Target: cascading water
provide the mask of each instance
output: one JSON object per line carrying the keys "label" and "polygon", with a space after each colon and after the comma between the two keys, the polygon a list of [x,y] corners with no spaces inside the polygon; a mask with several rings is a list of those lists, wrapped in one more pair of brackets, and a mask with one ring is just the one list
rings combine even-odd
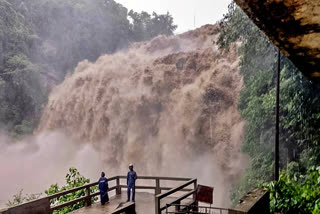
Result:
{"label": "cascading water", "polygon": [[[235,44],[228,53],[220,51],[215,44],[219,34],[212,34],[218,27],[214,25],[208,25],[198,29],[176,36],[159,36],[151,41],[133,44],[128,50],[111,55],[101,56],[94,64],[87,61],[80,62],[74,73],[68,76],[62,84],[53,89],[39,125],[36,135],[52,131],[61,131],[80,147],[90,144],[94,147],[104,170],[110,174],[122,174],[126,172],[128,163],[134,163],[136,171],[140,174],[149,175],[180,176],[197,177],[200,183],[215,186],[215,205],[226,206],[229,200],[228,195],[230,187],[239,177],[246,165],[246,157],[240,152],[243,130],[245,125],[237,108],[240,91],[243,84],[238,69],[238,61],[237,48]],[[86,161],[86,167],[90,167],[90,157],[83,157]],[[92,161],[92,168],[96,168]]]}

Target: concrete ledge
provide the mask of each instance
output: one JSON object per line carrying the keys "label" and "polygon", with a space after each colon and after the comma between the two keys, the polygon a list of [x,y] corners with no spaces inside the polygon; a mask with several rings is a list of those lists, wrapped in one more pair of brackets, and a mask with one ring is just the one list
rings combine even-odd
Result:
{"label": "concrete ledge", "polygon": [[50,208],[50,202],[48,198],[42,198],[44,199],[40,199],[28,202],[11,208],[7,208],[2,210],[0,210],[0,214],[47,214],[51,213]]}
{"label": "concrete ledge", "polygon": [[[266,189],[263,189],[259,188],[247,193],[245,196],[241,198],[239,203],[236,207],[235,209],[247,214],[270,214],[269,207],[270,200],[269,193]],[[232,212],[229,214],[237,214]]]}

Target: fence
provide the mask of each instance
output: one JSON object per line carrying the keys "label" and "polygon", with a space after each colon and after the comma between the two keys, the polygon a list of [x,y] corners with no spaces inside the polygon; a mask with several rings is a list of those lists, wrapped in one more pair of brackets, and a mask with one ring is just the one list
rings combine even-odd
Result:
{"label": "fence", "polygon": [[[156,210],[156,214],[160,214],[159,210],[164,210],[166,206],[160,207],[160,200],[178,191],[191,191],[182,197],[179,201],[174,202],[179,202],[182,200],[195,193],[196,188],[197,184],[197,179],[184,178],[174,177],[167,177],[145,176],[139,176],[138,179],[141,180],[155,180],[155,186],[138,186],[140,185],[135,186],[136,189],[153,190],[155,191],[156,198],[155,201]],[[90,206],[91,204],[92,198],[100,194],[99,192],[91,194],[90,188],[94,186],[98,185],[98,181],[93,183],[89,184],[76,188],[66,191],[49,196],[49,200],[56,199],[60,197],[68,194],[74,192],[84,189],[86,189],[86,196],[81,197],[77,199],[58,205],[54,206],[50,208],[52,211],[60,209],[64,207],[72,205],[77,203],[81,201],[85,201],[85,206]],[[126,179],[126,176],[116,176],[114,177],[108,178],[108,182],[116,180],[116,185],[109,188],[109,192],[115,190],[117,195],[121,193],[121,188],[127,188],[127,185],[121,185],[121,179]],[[166,187],[161,187],[161,181],[189,181],[176,188]],[[191,184],[194,183],[194,189],[186,189],[184,188]],[[168,190],[170,191],[162,194],[161,193],[162,190]]]}
{"label": "fence", "polygon": [[[10,208],[0,211],[0,214],[12,214],[10,213],[19,214],[48,213],[53,213],[54,210],[58,210],[62,208],[76,204],[80,202],[84,202],[86,206],[91,206],[92,200],[93,197],[98,196],[100,192],[91,193],[91,188],[98,185],[98,182],[94,182],[80,187],[75,188],[33,201],[22,204],[15,207]],[[135,189],[154,190],[156,197],[156,201],[160,200],[163,196],[158,197],[159,193],[161,196],[161,191],[166,190],[170,190],[171,193],[172,188],[170,187],[161,186],[161,181],[189,181],[190,178],[162,177],[146,176],[139,176],[138,179],[141,180],[155,180],[155,186],[141,186],[137,185]],[[86,195],[76,199],[66,202],[62,204],[50,205],[50,201],[54,200],[58,200],[59,198],[71,193],[76,192],[80,190],[85,190]],[[111,181],[116,181],[116,185],[109,187],[109,192],[114,191],[116,195],[121,194],[121,188],[127,188],[127,185],[121,185],[121,179],[126,179],[126,176],[115,176],[108,178],[109,185]],[[180,191],[190,191],[193,189],[184,189],[187,185],[177,190]],[[193,182],[195,181],[196,186],[196,179],[194,179]]]}
{"label": "fence", "polygon": [[[231,212],[239,214],[244,214],[244,212],[223,208],[203,206],[193,205],[185,205],[170,203],[172,204],[167,204],[166,209],[166,214],[230,214]],[[175,208],[174,210],[170,210],[170,208]]]}
{"label": "fence", "polygon": [[[172,202],[171,203],[179,205],[180,203],[181,205],[181,201],[187,198],[192,195],[193,197],[192,202],[189,204],[196,204],[196,199],[197,179],[189,179],[187,182],[175,188],[173,188],[166,192],[161,194],[156,195],[155,200],[155,214],[159,214],[163,211],[167,209],[167,205],[161,206],[161,200],[179,191],[187,191],[189,192],[185,194],[176,199]],[[194,188],[192,189],[185,189],[186,186],[192,185],[192,183]]]}
{"label": "fence", "polygon": [[[82,197],[66,202],[62,204],[56,205],[51,206],[50,209],[52,213],[54,210],[58,210],[67,206],[69,206],[83,201],[85,202],[85,206],[91,206],[92,198],[99,195],[100,193],[101,192],[96,192],[91,194],[90,188],[98,185],[98,182],[94,182],[80,187],[75,188],[62,192],[52,195],[51,195],[47,197],[49,200],[53,200],[71,193],[77,192],[77,191],[85,189],[86,191],[86,195]],[[108,178],[108,180],[109,182],[115,180],[117,181],[117,185],[109,188],[109,192],[116,190],[116,194],[120,194],[119,191],[119,176],[115,176],[115,177]]]}
{"label": "fence", "polygon": [[[153,186],[141,186],[137,185],[136,189],[154,190],[155,196],[155,214],[159,214],[165,210],[168,214],[172,213],[183,214],[191,213],[196,214],[204,213],[209,214],[242,214],[269,213],[269,192],[264,189],[257,189],[250,192],[241,200],[242,202],[235,208],[238,210],[210,207],[198,206],[197,201],[195,200],[197,184],[197,179],[184,178],[164,177],[142,176],[138,176],[139,180],[153,180],[156,184]],[[0,214],[46,214],[51,213],[55,210],[81,202],[85,202],[85,206],[91,206],[92,198],[100,194],[97,192],[91,193],[91,188],[99,184],[95,182],[83,186],[72,189],[43,198],[16,206],[8,209],[0,210]],[[76,199],[66,202],[62,204],[50,205],[50,201],[54,200],[71,193],[76,192],[80,190],[85,190],[86,195]],[[126,178],[126,176],[116,176],[108,179],[109,182],[115,181],[115,185],[109,188],[109,192],[114,191],[116,195],[121,194],[121,188],[127,188],[127,186],[121,184],[121,180]],[[186,191],[187,193],[175,199],[168,204],[161,206],[161,201],[180,191]],[[174,188],[161,186],[161,181],[184,181],[184,183]],[[124,211],[125,209],[130,210],[134,209],[134,203],[125,205],[125,207],[114,211],[114,213],[118,213]],[[191,200],[187,203],[182,204],[181,201],[190,197],[192,196]],[[192,189],[185,188],[191,185],[193,185]],[[167,192],[161,193],[163,190],[167,190]],[[169,209],[175,209],[172,211]]]}

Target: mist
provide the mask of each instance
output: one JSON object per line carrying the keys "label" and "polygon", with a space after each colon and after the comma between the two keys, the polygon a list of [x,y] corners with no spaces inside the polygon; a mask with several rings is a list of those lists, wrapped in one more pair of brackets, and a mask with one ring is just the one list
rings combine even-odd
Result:
{"label": "mist", "polygon": [[[243,83],[238,67],[237,45],[233,46],[229,52],[221,52],[215,44],[219,34],[218,26],[209,25],[177,36],[172,36],[176,27],[170,14],[164,15],[130,12],[123,6],[113,1],[98,0],[93,2],[88,0],[74,1],[46,0],[38,1],[34,0],[26,1],[11,0],[10,2],[0,1],[1,6],[7,9],[0,17],[14,25],[0,25],[15,35],[5,34],[1,39],[1,45],[0,64],[6,73],[0,75],[0,127],[6,134],[1,134],[0,168],[1,172],[0,199],[2,205],[15,194],[24,188],[24,193],[41,193],[52,184],[64,184],[65,175],[70,167],[75,167],[85,176],[95,181],[103,170],[109,176],[125,174],[129,163],[133,163],[139,175],[195,177],[199,179],[198,183],[215,186],[215,205],[226,206],[229,201],[228,192],[246,166],[246,158],[240,151],[245,124],[237,108],[240,93]],[[19,141],[7,136],[26,136]],[[17,40],[10,38],[22,38]]]}
{"label": "mist", "polygon": [[24,194],[37,193],[42,193],[42,196],[45,196],[44,191],[49,188],[51,184],[57,183],[60,185],[65,185],[65,176],[70,167],[76,167],[85,177],[92,178],[92,182],[98,179],[99,173],[103,168],[99,153],[89,144],[84,144],[80,146],[61,132],[58,131],[54,132],[44,132],[40,134],[26,137],[22,140],[16,141],[2,134],[0,138],[0,172],[1,170],[0,179],[0,207],[5,207],[5,205],[11,197],[22,189]]}
{"label": "mist", "polygon": [[94,63],[85,60],[79,63],[73,74],[68,76],[63,83],[53,89],[41,119],[37,133],[58,130],[62,130],[80,146],[90,144],[99,153],[104,170],[114,175],[119,174],[125,174],[129,163],[133,163],[139,175],[152,175],[197,177],[200,183],[215,186],[215,204],[221,206],[227,206],[229,202],[228,194],[231,186],[236,182],[246,166],[246,158],[241,152],[241,145],[245,123],[242,119],[237,108],[240,91],[242,87],[242,78],[238,71],[238,58],[236,45],[228,52],[221,52],[213,42],[217,40],[218,34],[211,34],[218,26],[209,25],[177,36],[159,36],[150,41],[132,44],[128,50],[102,56]]}

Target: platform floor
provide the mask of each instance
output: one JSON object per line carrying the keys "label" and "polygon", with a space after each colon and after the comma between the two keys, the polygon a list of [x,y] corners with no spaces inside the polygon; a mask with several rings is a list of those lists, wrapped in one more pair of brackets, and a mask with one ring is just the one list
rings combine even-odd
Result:
{"label": "platform floor", "polygon": [[[125,203],[127,199],[126,191],[121,193],[123,194],[110,197],[110,201],[107,205],[102,206],[99,201],[93,204],[89,207],[82,208],[78,210],[71,212],[71,214],[109,214],[117,208],[120,204],[121,203]],[[138,214],[150,214],[155,213],[154,194],[150,193],[140,192],[136,192],[135,204],[136,212]],[[169,203],[175,199],[176,198],[166,198],[166,200],[162,201],[162,207],[165,203]]]}
{"label": "platform floor", "polygon": [[[74,211],[70,213],[73,214],[109,214],[113,211],[118,208],[118,207],[121,203],[125,203],[127,200],[127,193],[123,191],[121,195],[117,195],[110,197],[110,202],[102,206],[99,201],[93,204],[89,207],[85,207]],[[154,198],[154,194],[150,193],[142,192],[136,192],[136,202],[135,200],[136,212],[138,214],[150,214],[155,213]],[[174,199],[175,198],[166,198],[168,199],[162,202],[164,203],[168,203]]]}

